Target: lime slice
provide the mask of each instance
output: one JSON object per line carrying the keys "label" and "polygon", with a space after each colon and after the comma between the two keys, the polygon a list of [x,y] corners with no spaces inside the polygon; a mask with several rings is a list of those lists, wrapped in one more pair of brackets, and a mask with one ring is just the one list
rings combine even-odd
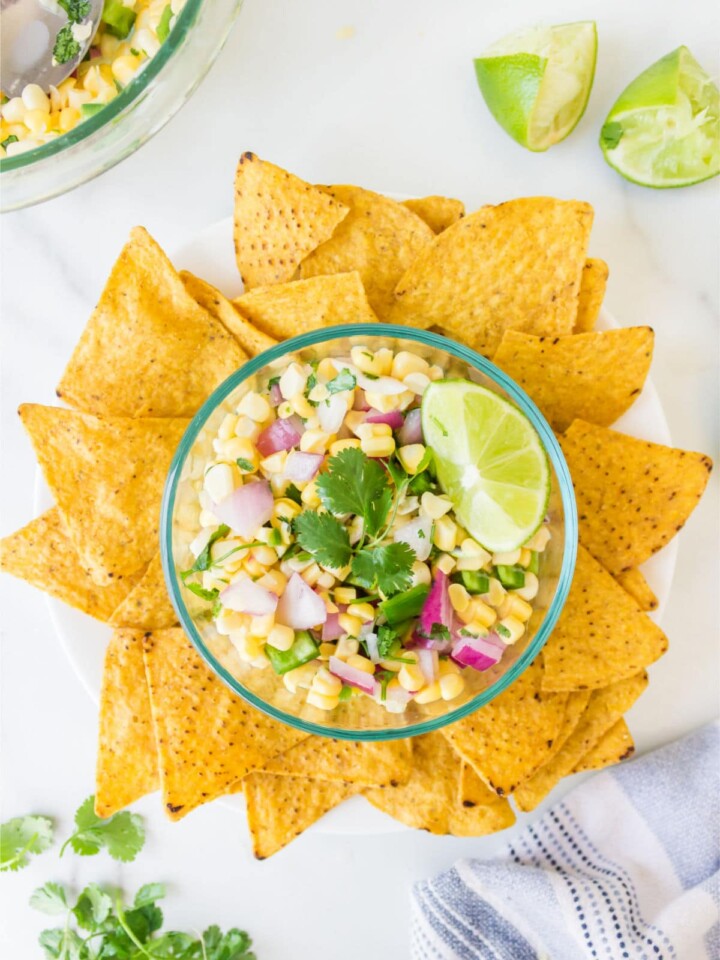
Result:
{"label": "lime slice", "polygon": [[597,50],[597,33],[595,23],[589,21],[545,27],[536,27],[515,33],[500,40],[474,61],[478,84],[490,111],[501,126],[521,145],[533,151],[543,151],[568,136],[584,113],[593,83]]}
{"label": "lime slice", "polygon": [[546,512],[550,488],[550,474],[548,461],[539,436],[527,417],[507,400],[485,388],[466,380],[437,380],[428,386],[422,401],[422,424],[425,442],[433,449],[439,484],[453,502],[456,516],[462,526],[486,549],[495,552],[514,550],[526,542],[541,525]]}
{"label": "lime slice", "polygon": [[601,131],[600,144],[606,161],[626,179],[641,185],[659,188],[688,186],[715,176],[720,172],[720,97],[718,88],[700,66],[686,47],[682,46],[656,62],[630,83],[613,106]]}

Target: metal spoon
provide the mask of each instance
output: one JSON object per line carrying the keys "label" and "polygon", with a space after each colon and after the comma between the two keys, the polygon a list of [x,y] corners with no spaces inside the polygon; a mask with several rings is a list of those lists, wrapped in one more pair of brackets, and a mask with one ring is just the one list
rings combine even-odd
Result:
{"label": "metal spoon", "polygon": [[74,31],[80,47],[78,54],[72,59],[62,64],[53,64],[53,48],[59,31],[68,24],[67,13],[53,0],[0,0],[0,19],[1,31],[0,54],[0,85],[3,93],[9,97],[19,96],[26,85],[32,83],[39,84],[46,92],[51,84],[56,86],[72,73],[85,55],[93,39],[103,9],[103,0],[90,0],[90,12]]}

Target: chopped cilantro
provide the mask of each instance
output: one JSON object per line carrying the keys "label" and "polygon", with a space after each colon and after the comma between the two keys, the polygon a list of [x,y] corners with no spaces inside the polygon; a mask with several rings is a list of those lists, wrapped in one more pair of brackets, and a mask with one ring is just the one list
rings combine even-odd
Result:
{"label": "chopped cilantro", "polygon": [[130,51],[133,56],[140,56],[140,51],[136,50],[135,48],[131,48],[131,50]]}
{"label": "chopped cilantro", "polygon": [[167,39],[170,31],[170,22],[172,18],[172,8],[169,3],[163,10],[156,32],[158,40],[162,43]]}
{"label": "chopped cilantro", "polygon": [[371,537],[376,536],[382,528],[387,518],[392,502],[392,496],[385,472],[378,462],[369,458],[359,448],[346,448],[329,459],[327,472],[321,474],[316,481],[317,492],[325,508],[336,517],[354,513],[364,519],[364,535]]}
{"label": "chopped cilantro", "polygon": [[185,587],[192,593],[202,599],[209,602],[217,600],[219,596],[219,591],[217,588],[209,589],[203,588],[200,584],[184,581]]}
{"label": "chopped cilantro", "polygon": [[446,625],[439,623],[432,623],[430,633],[420,632],[421,636],[428,640],[449,641],[451,640],[451,634],[449,629]]}
{"label": "chopped cilantro", "polygon": [[221,524],[212,534],[203,550],[198,556],[190,569],[180,575],[184,578],[191,573],[206,571],[210,567],[211,561],[211,549],[216,541],[226,536],[230,531],[229,525]]}
{"label": "chopped cilantro", "polygon": [[327,513],[319,513],[306,509],[294,519],[293,526],[300,545],[311,554],[318,563],[336,569],[343,567],[350,561],[352,551],[347,529],[339,520]]}
{"label": "chopped cilantro", "polygon": [[268,390],[277,385],[279,385],[280,380],[280,376],[276,376],[271,378],[268,380]]}
{"label": "chopped cilantro", "polygon": [[299,505],[302,505],[302,497],[301,492],[294,483],[290,483],[284,492],[284,496]]}
{"label": "chopped cilantro", "polygon": [[89,0],[58,0],[59,5],[66,13],[70,23],[79,23],[87,17],[90,11],[90,4]]}
{"label": "chopped cilantro", "polygon": [[354,389],[356,385],[356,377],[345,367],[336,377],[327,383],[326,387],[330,395],[349,390]]}
{"label": "chopped cilantro", "polygon": [[7,149],[7,146],[12,143],[18,142],[18,136],[14,135],[9,135],[6,139],[1,142],[0,145],[3,149]]}
{"label": "chopped cilantro", "polygon": [[386,700],[387,688],[390,681],[395,677],[395,673],[391,671],[379,671],[375,673],[375,678],[380,681],[381,688],[380,695],[380,700],[384,702]]}
{"label": "chopped cilantro", "polygon": [[74,59],[80,52],[80,45],[73,35],[72,28],[69,24],[61,28],[58,33],[56,39],[53,49],[53,60],[58,64],[64,64]]}
{"label": "chopped cilantro", "polygon": [[391,654],[393,648],[400,638],[400,633],[395,629],[388,625],[381,625],[378,629],[378,654],[381,659],[387,659]]}
{"label": "chopped cilantro", "polygon": [[13,818],[0,825],[0,871],[16,871],[26,866],[29,862],[28,855],[40,853],[48,849],[53,840],[53,824],[49,818],[42,816],[26,815]]}
{"label": "chopped cilantro", "polygon": [[244,471],[251,472],[255,470],[253,463],[246,459],[239,456],[236,460],[237,466]]}
{"label": "chopped cilantro", "polygon": [[505,639],[509,639],[512,635],[510,630],[503,623],[499,623],[495,625],[495,630],[498,634],[500,636]]}
{"label": "chopped cilantro", "polygon": [[409,476],[398,459],[393,456],[387,460],[386,464],[388,472],[390,475],[396,488],[405,490],[404,489],[408,482]]}
{"label": "chopped cilantro", "polygon": [[416,557],[415,553],[405,542],[391,543],[361,550],[352,561],[352,572],[357,581],[368,590],[377,587],[386,597],[408,588],[412,581],[411,569]]}
{"label": "chopped cilantro", "polygon": [[417,531],[417,535],[419,539],[424,539],[427,537],[421,527]]}

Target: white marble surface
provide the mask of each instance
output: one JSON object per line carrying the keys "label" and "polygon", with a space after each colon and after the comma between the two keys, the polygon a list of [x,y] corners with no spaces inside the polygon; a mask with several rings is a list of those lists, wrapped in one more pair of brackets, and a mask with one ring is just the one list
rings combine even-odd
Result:
{"label": "white marble surface", "polygon": [[[591,250],[612,266],[606,303],[622,324],[651,323],[658,334],[653,372],[677,444],[718,454],[718,269],[720,208],[718,180],[683,191],[655,192],[628,185],[606,166],[596,145],[598,129],[614,97],[632,76],[683,41],[711,70],[720,31],[720,12],[709,0],[684,3],[612,0],[579,8],[573,0],[556,0],[542,9],[550,23],[597,15],[600,38],[598,73],[587,114],[569,141],[542,155],[531,155],[513,144],[493,123],[475,87],[471,58],[498,35],[537,19],[539,7],[527,0],[485,5],[465,0],[356,0],[249,0],[223,54],[192,100],[148,146],[97,181],[41,207],[2,219],[2,450],[0,532],[7,533],[32,518],[35,462],[14,411],[21,401],[53,402],[55,383],[130,226],[142,222],[169,248],[231,210],[233,169],[239,152],[249,148],[319,182],[356,182],[388,192],[455,194],[471,206],[524,194],[547,193],[590,200],[597,210]],[[170,882],[169,922],[199,929],[210,922],[246,926],[254,934],[260,960],[286,960],[289,956],[352,960],[407,955],[408,895],[411,882],[448,866],[460,855],[491,856],[503,839],[459,840],[409,832],[372,837],[305,836],[267,863],[255,863],[235,812],[213,805],[176,825],[167,824],[151,798],[137,805],[148,821],[149,843],[137,863],[123,869],[102,856],[84,861],[46,854],[21,874],[0,877],[2,956],[24,960],[40,955],[34,939],[43,922],[25,906],[32,888],[47,880],[121,882],[129,889],[155,878]],[[31,810],[55,815],[62,836],[78,803],[92,791],[96,712],[58,648],[43,598],[26,585],[2,577],[2,819]],[[682,535],[677,576],[664,620],[672,651],[652,671],[651,687],[632,715],[654,731],[641,746],[646,748],[710,719],[718,710],[718,476]],[[354,37],[339,39],[344,27],[354,27]]]}

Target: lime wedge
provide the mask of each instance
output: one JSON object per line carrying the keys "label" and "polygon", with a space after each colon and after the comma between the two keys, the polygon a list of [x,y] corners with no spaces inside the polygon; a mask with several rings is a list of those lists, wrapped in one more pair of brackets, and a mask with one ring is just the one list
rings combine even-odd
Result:
{"label": "lime wedge", "polygon": [[688,186],[715,176],[720,172],[720,97],[718,89],[684,45],[656,62],[630,83],[613,106],[601,130],[600,143],[606,161],[625,178],[640,185],[661,188]]}
{"label": "lime wedge", "polygon": [[507,400],[483,387],[466,380],[437,380],[428,386],[422,401],[422,425],[426,444],[433,449],[439,484],[452,501],[458,521],[483,547],[493,552],[513,550],[525,543],[539,527],[545,515],[550,491],[550,475],[548,461],[539,436],[527,417]]}
{"label": "lime wedge", "polygon": [[508,36],[494,44],[480,57],[474,60],[478,84],[489,109],[500,125],[521,145],[533,151],[543,151],[568,136],[584,113],[593,83],[597,50],[597,34],[595,22],[583,22],[527,29]]}

